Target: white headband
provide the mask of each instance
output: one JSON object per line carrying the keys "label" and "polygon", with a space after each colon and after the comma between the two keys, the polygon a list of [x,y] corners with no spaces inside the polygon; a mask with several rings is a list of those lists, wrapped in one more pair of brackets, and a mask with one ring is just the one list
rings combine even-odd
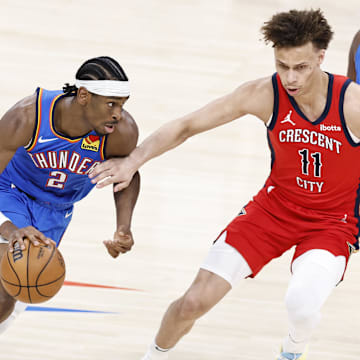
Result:
{"label": "white headband", "polygon": [[98,95],[104,96],[127,97],[130,95],[130,88],[129,81],[109,80],[82,80],[76,79],[75,84],[77,88],[83,87],[87,89],[88,91]]}

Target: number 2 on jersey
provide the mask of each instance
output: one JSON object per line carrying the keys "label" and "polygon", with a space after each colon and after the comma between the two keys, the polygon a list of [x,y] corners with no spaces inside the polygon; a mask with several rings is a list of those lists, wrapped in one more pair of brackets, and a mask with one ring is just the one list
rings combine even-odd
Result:
{"label": "number 2 on jersey", "polygon": [[64,189],[64,187],[68,177],[66,173],[59,171],[51,171],[50,173],[50,177],[47,181],[46,187],[51,187],[59,189]]}

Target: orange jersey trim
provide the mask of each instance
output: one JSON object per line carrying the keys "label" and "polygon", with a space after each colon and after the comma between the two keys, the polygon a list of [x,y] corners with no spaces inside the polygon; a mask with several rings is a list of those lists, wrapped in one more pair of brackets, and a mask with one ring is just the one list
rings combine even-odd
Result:
{"label": "orange jersey trim", "polygon": [[41,103],[43,93],[43,89],[40,88],[39,91],[37,99],[37,110],[36,108],[37,113],[36,124],[35,126],[33,139],[31,141],[30,145],[26,150],[29,152],[34,148],[37,142],[40,130],[41,122],[42,109],[41,105],[42,101]]}
{"label": "orange jersey trim", "polygon": [[105,159],[105,142],[106,136],[103,136],[101,141],[100,152],[101,160],[104,161]]}
{"label": "orange jersey trim", "polygon": [[49,113],[49,118],[50,128],[53,134],[58,137],[71,143],[75,143],[83,139],[81,138],[83,137],[75,139],[70,139],[56,132],[53,126],[53,116],[54,108],[55,104],[59,98],[63,96],[63,94],[59,94],[58,96],[54,97],[50,106]]}

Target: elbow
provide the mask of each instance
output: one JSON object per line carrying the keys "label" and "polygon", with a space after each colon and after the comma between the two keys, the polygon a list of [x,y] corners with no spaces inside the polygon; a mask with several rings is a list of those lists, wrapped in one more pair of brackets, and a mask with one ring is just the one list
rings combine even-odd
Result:
{"label": "elbow", "polygon": [[178,134],[178,144],[180,144],[184,142],[189,138],[196,134],[196,131],[193,130],[190,122],[184,122],[182,125]]}
{"label": "elbow", "polygon": [[177,143],[180,144],[184,143],[188,138],[192,136],[190,133],[191,132],[183,132],[178,136],[178,140]]}

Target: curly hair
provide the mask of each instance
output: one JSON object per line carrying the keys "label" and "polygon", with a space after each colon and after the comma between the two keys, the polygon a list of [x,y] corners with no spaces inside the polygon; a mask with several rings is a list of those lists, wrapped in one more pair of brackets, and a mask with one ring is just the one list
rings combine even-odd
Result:
{"label": "curly hair", "polygon": [[273,47],[292,47],[305,45],[306,43],[310,42],[318,49],[327,49],[329,43],[333,36],[332,30],[322,12],[320,9],[315,10],[314,9],[301,11],[297,10],[292,10],[275,14],[269,21],[265,22],[261,29],[265,43],[273,42]]}

